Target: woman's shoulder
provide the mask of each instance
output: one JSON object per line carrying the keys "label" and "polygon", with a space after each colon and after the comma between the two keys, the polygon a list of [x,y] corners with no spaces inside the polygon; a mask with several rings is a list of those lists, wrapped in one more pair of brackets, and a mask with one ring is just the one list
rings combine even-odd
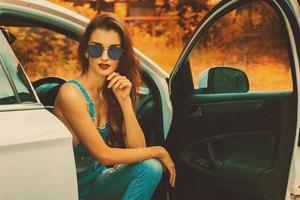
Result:
{"label": "woman's shoulder", "polygon": [[71,82],[65,82],[60,88],[57,96],[57,100],[60,102],[65,103],[72,103],[70,102],[79,103],[84,103],[85,101],[79,89],[76,85],[69,83]]}

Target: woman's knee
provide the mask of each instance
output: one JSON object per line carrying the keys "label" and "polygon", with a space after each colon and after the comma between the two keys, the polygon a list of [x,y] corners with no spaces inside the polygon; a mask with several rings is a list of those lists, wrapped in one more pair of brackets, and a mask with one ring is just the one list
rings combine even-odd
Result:
{"label": "woman's knee", "polygon": [[163,171],[163,167],[160,161],[156,159],[150,159],[142,161],[141,160],[140,164],[142,167],[144,172],[150,176],[148,177],[160,179],[162,175]]}

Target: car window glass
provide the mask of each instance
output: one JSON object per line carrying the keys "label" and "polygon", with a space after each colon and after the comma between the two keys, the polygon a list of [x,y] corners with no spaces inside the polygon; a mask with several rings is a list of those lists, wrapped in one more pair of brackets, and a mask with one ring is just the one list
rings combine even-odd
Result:
{"label": "car window glass", "polygon": [[18,64],[16,68],[10,69],[10,73],[11,73],[16,87],[17,89],[18,95],[22,103],[23,102],[37,102],[31,87],[25,74],[20,64]]}
{"label": "car window glass", "polygon": [[9,78],[11,86],[15,92],[15,94],[18,94],[17,98],[19,103],[28,102],[37,102],[37,100],[35,96],[27,78],[25,75],[23,70],[10,45],[6,41],[1,41],[1,46],[2,44],[3,51],[1,55],[1,64],[3,68],[8,73],[6,74]]}
{"label": "car window glass", "polygon": [[[12,55],[10,56],[12,57],[6,57],[6,66],[5,66],[9,73],[9,76],[12,78],[14,86],[15,86],[17,91],[21,102],[37,102],[33,92],[29,83],[20,64],[16,58]],[[10,54],[6,55],[9,56]]]}
{"label": "car window glass", "polygon": [[201,92],[200,88],[205,88],[205,82],[203,78],[209,69],[216,67],[228,67],[241,70],[247,75],[249,82],[249,92],[262,91],[270,92],[275,91],[292,91],[292,83],[289,59],[287,48],[285,31],[279,18],[278,15],[272,7],[263,1],[251,1],[243,6],[230,12],[219,19],[209,27],[207,31],[203,34],[195,47],[189,57],[194,87],[197,91]]}
{"label": "car window glass", "polygon": [[25,70],[29,78],[32,82],[41,78],[48,76],[55,76],[62,77],[65,79],[69,79],[74,78],[80,74],[80,69],[77,60],[77,52],[78,42],[74,41],[62,34],[54,32],[50,30],[40,27],[37,26],[33,27],[5,27],[15,35],[17,39],[12,46],[17,56]]}
{"label": "car window glass", "polygon": [[17,99],[10,84],[6,75],[3,69],[3,67],[0,63],[0,105],[7,104],[12,104],[17,103]]}

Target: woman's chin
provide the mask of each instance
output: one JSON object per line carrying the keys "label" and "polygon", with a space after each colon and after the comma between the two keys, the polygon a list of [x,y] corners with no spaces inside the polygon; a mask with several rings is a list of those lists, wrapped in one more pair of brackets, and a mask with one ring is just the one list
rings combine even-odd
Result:
{"label": "woman's chin", "polygon": [[111,74],[111,73],[115,71],[112,69],[108,69],[106,70],[98,70],[98,74],[101,76],[107,76]]}

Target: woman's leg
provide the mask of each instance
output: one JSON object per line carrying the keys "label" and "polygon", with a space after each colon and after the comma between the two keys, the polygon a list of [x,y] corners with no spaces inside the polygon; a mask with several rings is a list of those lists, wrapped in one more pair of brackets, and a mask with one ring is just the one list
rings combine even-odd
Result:
{"label": "woman's leg", "polygon": [[91,199],[96,200],[96,199],[115,200],[150,200],[161,178],[163,169],[161,162],[155,159],[150,159],[135,163],[123,165],[119,165],[117,168],[104,170],[97,178],[93,189],[91,195]]}

